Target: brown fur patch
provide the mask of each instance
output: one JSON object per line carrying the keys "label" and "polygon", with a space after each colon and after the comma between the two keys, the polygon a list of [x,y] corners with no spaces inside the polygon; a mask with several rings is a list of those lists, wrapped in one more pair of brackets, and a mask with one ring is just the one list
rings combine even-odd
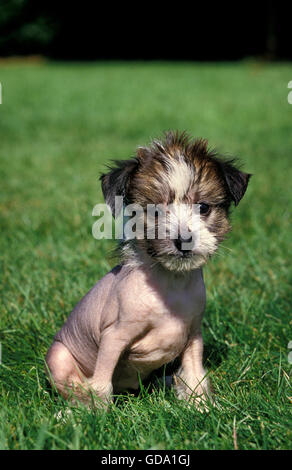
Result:
{"label": "brown fur patch", "polygon": [[130,200],[143,205],[150,203],[158,204],[164,202],[168,204],[173,202],[175,195],[175,189],[169,187],[166,175],[175,164],[180,165],[182,161],[192,169],[194,173],[194,178],[192,182],[181,201],[191,203],[207,202],[211,205],[229,205],[231,201],[219,167],[215,153],[208,151],[207,145],[207,141],[203,139],[190,140],[185,133],[180,134],[176,133],[167,133],[164,141],[155,141],[148,147],[139,148],[137,152],[137,158],[140,164],[138,169],[132,180],[132,182],[129,192]]}
{"label": "brown fur patch", "polygon": [[131,253],[137,254],[137,250],[149,255],[154,262],[160,262],[171,269],[182,270],[194,269],[205,262],[209,256],[213,254],[230,229],[228,218],[229,208],[233,201],[236,206],[244,194],[250,175],[242,172],[234,165],[234,160],[228,160],[220,159],[215,151],[209,150],[207,139],[190,139],[186,133],[168,132],[162,141],[155,140],[147,147],[138,148],[135,158],[124,162],[118,162],[117,167],[112,169],[110,173],[102,176],[103,189],[106,200],[113,201],[115,195],[125,195],[125,204],[136,203],[146,209],[147,204],[159,204],[168,205],[174,203],[195,204],[206,203],[210,208],[205,214],[201,213],[201,237],[199,249],[191,256],[182,258],[175,248],[172,240],[135,240],[125,243],[124,250],[126,257]]}

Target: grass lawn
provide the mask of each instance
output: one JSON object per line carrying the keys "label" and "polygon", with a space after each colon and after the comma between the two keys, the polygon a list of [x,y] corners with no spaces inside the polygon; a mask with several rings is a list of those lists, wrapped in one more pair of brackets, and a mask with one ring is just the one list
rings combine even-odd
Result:
{"label": "grass lawn", "polygon": [[[247,61],[232,64],[110,63],[106,64],[0,63],[3,102],[0,106],[1,243],[0,248],[1,272],[0,339],[2,346],[2,363],[0,367],[0,449],[213,449],[291,449],[291,395],[287,343],[292,340],[291,303],[291,241],[292,177],[291,167],[292,145],[292,106],[287,103],[288,83],[292,78],[292,64],[267,64]],[[245,197],[233,214],[233,231],[218,253],[205,269],[207,304],[203,327],[205,346],[205,364],[210,373],[218,405],[205,415],[176,399],[171,391],[142,391],[138,397],[123,396],[106,412],[91,412],[82,408],[72,408],[72,414],[64,421],[56,420],[56,413],[67,408],[68,404],[48,389],[44,373],[44,357],[54,335],[77,302],[114,265],[109,253],[114,244],[110,241],[97,241],[91,236],[92,209],[102,198],[98,176],[110,158],[129,158],[138,145],[145,144],[168,129],[185,129],[193,135],[208,138],[210,146],[241,158],[246,170],[254,174]]]}

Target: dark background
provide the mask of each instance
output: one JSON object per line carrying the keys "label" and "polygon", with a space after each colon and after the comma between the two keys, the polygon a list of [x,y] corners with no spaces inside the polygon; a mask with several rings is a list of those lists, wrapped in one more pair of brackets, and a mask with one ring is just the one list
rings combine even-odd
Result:
{"label": "dark background", "polygon": [[205,3],[193,1],[191,4],[186,2],[136,2],[135,6],[125,2],[113,3],[106,3],[84,0],[78,3],[52,0],[2,0],[0,11],[0,56],[41,54],[54,59],[82,60],[113,59],[150,60],[154,59],[181,60],[237,60],[247,57],[255,57],[270,60],[292,59],[291,34],[291,8],[287,3],[275,2],[213,2]]}

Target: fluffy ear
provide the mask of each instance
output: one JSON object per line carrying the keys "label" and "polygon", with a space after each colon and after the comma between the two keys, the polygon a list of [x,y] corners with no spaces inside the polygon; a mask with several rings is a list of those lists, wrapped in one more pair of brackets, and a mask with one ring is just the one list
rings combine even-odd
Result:
{"label": "fluffy ear", "polygon": [[234,164],[234,159],[229,161],[222,161],[218,164],[220,164],[220,168],[227,186],[230,193],[231,198],[236,206],[237,206],[244,195],[246,191],[251,174],[245,173],[236,168]]}
{"label": "fluffy ear", "polygon": [[138,159],[132,158],[128,160],[116,161],[114,163],[115,167],[111,167],[109,173],[105,174],[102,174],[100,178],[101,182],[103,195],[106,202],[110,207],[114,217],[119,214],[115,214],[115,196],[123,196],[127,201],[127,193],[129,186],[130,181],[132,177],[136,171],[138,167]]}

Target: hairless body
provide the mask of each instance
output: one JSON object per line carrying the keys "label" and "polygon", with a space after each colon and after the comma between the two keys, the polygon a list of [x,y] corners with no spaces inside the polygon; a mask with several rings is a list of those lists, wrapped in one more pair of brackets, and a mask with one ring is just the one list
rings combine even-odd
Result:
{"label": "hairless body", "polygon": [[181,355],[181,368],[176,385],[180,396],[189,394],[195,389],[198,396],[207,391],[207,383],[202,363],[203,348],[200,327],[205,304],[205,291],[201,268],[178,277],[175,273],[162,273],[163,268],[149,269],[142,267],[134,269],[124,266],[117,266],[96,284],[75,307],[65,324],[57,334],[47,356],[47,362],[55,381],[56,386],[61,388],[64,394],[69,393],[69,387],[73,387],[83,400],[86,396],[81,389],[90,387],[101,399],[108,400],[112,392],[119,392],[126,389],[137,389],[139,385],[139,374],[142,381],[153,371]]}

